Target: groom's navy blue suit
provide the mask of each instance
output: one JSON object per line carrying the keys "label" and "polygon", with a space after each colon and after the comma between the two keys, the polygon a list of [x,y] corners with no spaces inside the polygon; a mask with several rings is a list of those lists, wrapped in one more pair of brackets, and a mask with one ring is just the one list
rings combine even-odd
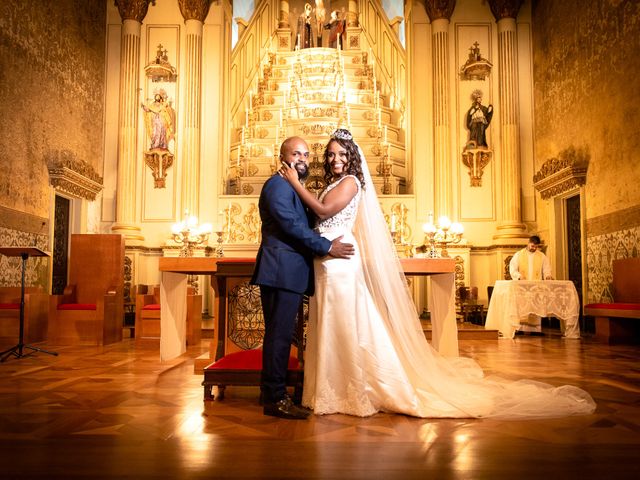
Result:
{"label": "groom's navy blue suit", "polygon": [[319,235],[310,228],[310,222],[305,208],[295,190],[284,178],[276,174],[265,182],[259,200],[259,210],[262,223],[262,238],[251,283],[260,286],[262,306],[265,324],[265,333],[263,347],[263,360],[262,387],[265,403],[274,403],[284,398],[286,391],[285,381],[291,342],[295,328],[298,309],[302,300],[303,294],[312,294],[314,286],[313,275],[313,257],[327,255],[332,243]]}

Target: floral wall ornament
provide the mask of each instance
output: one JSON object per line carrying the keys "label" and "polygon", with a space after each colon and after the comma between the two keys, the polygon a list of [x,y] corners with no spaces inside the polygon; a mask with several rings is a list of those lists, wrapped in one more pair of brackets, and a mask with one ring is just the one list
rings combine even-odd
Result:
{"label": "floral wall ornament", "polygon": [[545,200],[562,194],[567,191],[585,184],[589,161],[589,157],[586,151],[571,147],[561,152],[558,156],[545,161],[538,172],[534,176],[533,180],[535,189],[540,192],[541,196]]}
{"label": "floral wall ornament", "polygon": [[151,169],[154,180],[154,188],[166,188],[166,181],[167,171],[173,164],[174,156],[168,151],[156,150],[154,151],[148,151],[144,153],[145,164]]}
{"label": "floral wall ornament", "polygon": [[462,163],[469,169],[468,173],[470,177],[470,185],[473,187],[478,187],[482,186],[482,176],[484,172],[484,168],[488,165],[492,158],[492,151],[483,149],[469,148],[471,149],[465,149],[462,153]]}
{"label": "floral wall ornament", "polygon": [[50,184],[56,189],[76,198],[82,198],[93,201],[98,193],[103,189],[103,179],[99,174],[94,171],[93,167],[86,162],[78,158],[73,152],[66,150],[50,152],[47,156],[46,161],[49,174]]}

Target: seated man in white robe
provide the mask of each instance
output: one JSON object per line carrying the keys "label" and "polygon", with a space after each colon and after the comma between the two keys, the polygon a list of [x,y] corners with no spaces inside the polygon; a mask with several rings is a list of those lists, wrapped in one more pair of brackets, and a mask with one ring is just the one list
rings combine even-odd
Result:
{"label": "seated man in white robe", "polygon": [[[541,243],[540,238],[536,235],[529,237],[528,245],[524,248],[515,253],[510,262],[509,269],[512,280],[553,280],[550,263],[546,255],[539,250]],[[541,320],[539,316],[531,314],[526,318],[520,320],[520,326],[519,330],[525,332],[541,332]]]}

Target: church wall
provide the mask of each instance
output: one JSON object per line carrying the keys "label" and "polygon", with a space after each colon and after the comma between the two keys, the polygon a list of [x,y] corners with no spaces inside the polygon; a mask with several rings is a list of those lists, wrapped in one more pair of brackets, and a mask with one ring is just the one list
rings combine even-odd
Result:
{"label": "church wall", "polygon": [[[637,89],[640,64],[634,60],[640,46],[640,3],[632,0],[618,1],[585,2],[578,0],[568,0],[561,2],[535,2],[533,8],[533,35],[534,49],[536,171],[546,161],[571,148],[585,152],[589,163],[584,193],[585,253],[588,286],[586,301],[610,300],[611,259],[639,255],[640,219],[640,163],[638,157],[640,138],[634,128],[640,113],[640,100]],[[541,201],[538,205],[541,232],[549,229],[549,202]]]}
{"label": "church wall", "polygon": [[[0,236],[4,245],[34,245],[49,251],[49,229],[54,197],[49,182],[47,159],[58,154],[86,162],[97,173],[102,172],[102,158],[104,102],[104,76],[105,4],[103,0],[40,2],[32,0],[4,0],[0,6],[0,132]],[[18,269],[6,268],[6,256],[0,259],[2,275],[0,281],[2,285],[19,283]],[[28,283],[47,284],[46,262],[38,261],[28,263],[38,264],[38,273],[30,269]]]}
{"label": "church wall", "polygon": [[[488,3],[471,0],[457,0],[448,28],[448,63],[449,153],[452,175],[452,184],[444,187],[451,189],[451,204],[446,214],[454,220],[462,223],[465,229],[464,239],[471,248],[468,264],[465,268],[464,284],[479,286],[480,301],[487,302],[486,286],[494,284],[495,280],[504,278],[504,260],[520,247],[516,238],[508,245],[497,245],[495,237],[501,216],[503,184],[501,141],[501,116],[499,75],[498,26]],[[415,170],[414,191],[420,210],[416,214],[418,232],[429,211],[434,211],[434,189],[442,186],[434,168],[434,76],[433,27],[422,2],[414,1],[411,11],[408,48],[411,53],[411,98],[410,154]],[[534,147],[531,1],[524,1],[517,18],[518,98],[519,152],[521,176],[520,183],[522,220],[529,230],[535,230],[537,221],[536,201],[532,180],[534,172]],[[471,185],[469,170],[462,162],[462,153],[470,135],[465,122],[466,113],[472,102],[470,95],[476,88],[483,92],[483,105],[493,104],[495,114],[487,131],[487,141],[493,153],[492,161],[484,168],[480,185]],[[484,79],[467,79],[460,76],[460,70],[468,58],[469,50],[477,41],[481,56],[493,64],[491,71]],[[421,236],[417,234],[413,241],[420,244]]]}
{"label": "church wall", "polygon": [[[150,101],[157,89],[163,89],[176,114],[176,136],[167,146],[174,157],[173,165],[168,168],[164,187],[156,187],[151,169],[144,164],[144,151],[150,147],[150,140],[145,130],[143,109],[138,110],[138,127],[135,200],[136,222],[140,227],[144,240],[142,245],[127,247],[132,259],[133,283],[158,284],[157,257],[162,255],[163,248],[169,246],[168,254],[177,253],[177,248],[171,240],[171,225],[184,218],[183,186],[184,163],[187,134],[185,111],[191,87],[184,79],[187,68],[187,29],[178,5],[178,0],[150,5],[141,27],[140,46],[140,103]],[[226,137],[229,131],[225,121],[229,98],[223,93],[228,87],[228,76],[225,67],[228,62],[231,21],[231,12],[227,2],[211,4],[202,29],[202,97],[199,178],[199,212],[188,212],[198,215],[201,222],[217,223],[219,219],[218,195],[221,191],[221,166],[228,147]],[[101,230],[109,231],[116,219],[118,115],[120,62],[120,41],[122,21],[114,4],[108,3],[107,8],[106,76],[107,98],[105,156],[105,191],[101,214]],[[156,58],[158,44],[166,49],[169,63],[176,68],[176,79],[156,81],[146,76],[144,67]]]}

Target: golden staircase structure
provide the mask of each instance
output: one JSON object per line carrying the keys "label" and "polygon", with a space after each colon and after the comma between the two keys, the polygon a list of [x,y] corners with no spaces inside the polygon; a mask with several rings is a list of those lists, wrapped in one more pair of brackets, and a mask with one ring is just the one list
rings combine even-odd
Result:
{"label": "golden staircase structure", "polygon": [[301,50],[272,52],[268,49],[260,62],[256,90],[249,90],[245,103],[245,116],[243,125],[236,129],[226,170],[226,195],[257,195],[268,177],[279,168],[278,155],[280,145],[285,138],[296,135],[306,139],[310,150],[310,176],[306,183],[308,189],[317,192],[325,187],[323,176],[323,152],[330,135],[337,128],[348,128],[361,148],[368,162],[377,193],[384,195],[397,195],[407,193],[407,168],[404,131],[402,127],[402,112],[392,108],[393,100],[381,93],[369,53],[356,49],[310,48]]}

